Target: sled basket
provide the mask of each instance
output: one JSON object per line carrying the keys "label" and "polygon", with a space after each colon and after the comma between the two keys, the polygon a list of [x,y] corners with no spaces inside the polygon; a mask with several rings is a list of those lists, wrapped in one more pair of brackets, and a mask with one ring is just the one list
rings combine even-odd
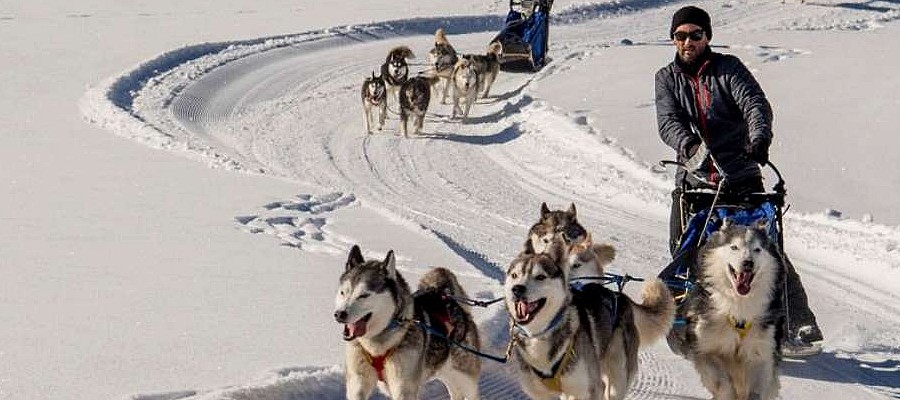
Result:
{"label": "sled basket", "polygon": [[510,0],[510,9],[506,18],[505,26],[491,42],[500,42],[502,50],[500,60],[502,69],[506,71],[537,71],[545,64],[548,45],[549,27],[549,13],[552,6],[553,0]]}

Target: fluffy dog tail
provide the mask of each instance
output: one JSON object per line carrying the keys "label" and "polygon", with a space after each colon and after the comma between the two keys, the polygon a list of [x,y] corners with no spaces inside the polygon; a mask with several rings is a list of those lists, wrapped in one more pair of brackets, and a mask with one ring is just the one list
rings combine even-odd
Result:
{"label": "fluffy dog tail", "polygon": [[393,48],[389,52],[387,58],[386,56],[386,61],[389,61],[394,58],[415,58],[414,54],[410,48],[406,46],[398,46]]}
{"label": "fluffy dog tail", "polygon": [[654,342],[668,333],[672,326],[674,320],[675,310],[675,305],[674,300],[669,290],[663,282],[659,278],[654,278],[645,282],[642,293],[643,303],[634,307],[635,323],[640,339],[640,346],[644,347]]}
{"label": "fluffy dog tail", "polygon": [[428,271],[420,280],[418,284],[418,291],[433,289],[441,293],[446,293],[452,296],[467,298],[467,294],[459,283],[454,273],[448,269],[443,267],[435,267]]}

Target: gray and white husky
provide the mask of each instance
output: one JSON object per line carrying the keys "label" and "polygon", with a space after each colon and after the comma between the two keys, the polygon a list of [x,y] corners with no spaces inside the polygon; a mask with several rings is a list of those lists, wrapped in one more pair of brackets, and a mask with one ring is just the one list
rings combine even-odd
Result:
{"label": "gray and white husky", "polygon": [[693,273],[697,278],[694,288],[678,308],[678,314],[686,322],[673,329],[668,338],[671,349],[694,363],[704,385],[717,400],[768,400],[776,398],[780,389],[778,374],[779,348],[781,341],[783,316],[781,304],[784,268],[775,243],[768,238],[766,221],[761,221],[753,226],[741,226],[725,218],[721,229],[711,235],[699,252],[698,265]]}
{"label": "gray and white husky", "polygon": [[365,121],[364,125],[367,135],[372,133],[373,118],[377,109],[378,124],[376,128],[380,131],[383,129],[386,116],[387,106],[387,94],[385,84],[381,76],[375,76],[373,71],[372,76],[365,79],[361,89],[361,99],[364,111],[364,117]]}
{"label": "gray and white husky", "polygon": [[492,42],[487,48],[485,54],[466,55],[463,57],[472,61],[479,75],[479,79],[478,88],[482,93],[481,97],[485,98],[488,97],[491,87],[499,73],[500,69],[500,58],[502,55],[502,45],[498,42]]}
{"label": "gray and white husky", "polygon": [[[470,109],[477,97],[479,81],[479,74],[471,59],[463,58],[458,60],[454,67],[452,75],[453,89],[453,105],[452,118],[462,115],[463,123],[467,120]],[[459,105],[462,98],[464,109]]]}
{"label": "gray and white husky", "polygon": [[410,118],[413,118],[414,129],[413,134],[420,134],[424,123],[424,118],[429,106],[431,95],[431,86],[438,80],[437,76],[420,74],[418,76],[408,79],[401,87],[399,95],[400,115],[400,129],[404,137],[408,137],[408,123]]}
{"label": "gray and white husky", "polygon": [[507,268],[504,286],[506,306],[515,329],[512,356],[518,366],[520,380],[525,391],[531,398],[544,399],[555,397],[582,399],[624,399],[630,383],[638,368],[637,352],[639,347],[650,343],[665,335],[670,327],[674,316],[674,303],[666,286],[658,279],[646,283],[643,290],[643,304],[636,304],[625,295],[610,290],[599,284],[586,285],[579,291],[570,290],[566,261],[566,244],[556,240],[544,254],[536,254],[527,241],[525,250]]}
{"label": "gray and white husky", "polygon": [[[394,399],[417,400],[420,389],[428,379],[437,378],[445,384],[452,399],[464,399],[475,400],[479,398],[478,383],[481,365],[478,357],[448,342],[447,338],[477,350],[480,346],[477,328],[468,310],[447,296],[466,296],[453,273],[445,268],[433,268],[421,278],[416,294],[411,293],[408,285],[396,268],[393,250],[389,251],[383,260],[365,260],[358,246],[354,245],[350,252],[345,269],[339,281],[334,317],[338,323],[343,324],[343,337],[346,342],[346,398],[353,400],[368,399],[377,384]],[[431,329],[416,325],[415,320]]]}
{"label": "gray and white husky", "polygon": [[455,65],[459,58],[454,48],[449,42],[443,28],[438,28],[435,33],[434,42],[434,48],[428,52],[427,60],[432,69],[434,74],[437,75],[444,84],[442,92],[441,104],[445,104],[452,81],[452,76]]}

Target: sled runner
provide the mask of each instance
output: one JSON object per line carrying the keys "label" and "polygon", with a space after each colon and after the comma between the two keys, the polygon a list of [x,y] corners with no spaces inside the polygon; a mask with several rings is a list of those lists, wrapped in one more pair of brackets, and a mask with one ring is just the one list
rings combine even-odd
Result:
{"label": "sled runner", "polygon": [[552,6],[553,0],[510,0],[510,9],[507,15],[504,29],[490,42],[498,42],[502,45],[501,69],[508,71],[537,71],[545,64],[549,33],[549,13]]}

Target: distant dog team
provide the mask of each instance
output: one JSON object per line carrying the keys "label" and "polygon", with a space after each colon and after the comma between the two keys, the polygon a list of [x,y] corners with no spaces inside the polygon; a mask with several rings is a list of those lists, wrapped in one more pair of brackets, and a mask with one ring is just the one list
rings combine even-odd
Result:
{"label": "distant dog team", "polygon": [[[450,43],[443,28],[438,28],[434,36],[434,46],[427,54],[427,68],[417,74],[410,74],[408,59],[416,57],[408,46],[398,46],[391,49],[379,69],[380,75],[365,78],[362,88],[362,99],[364,114],[364,127],[367,134],[373,134],[373,125],[380,132],[383,128],[386,113],[393,105],[400,120],[400,132],[404,137],[408,137],[408,123],[413,122],[413,134],[421,134],[426,114],[433,96],[431,91],[442,82],[441,104],[445,104],[452,88],[453,106],[451,118],[461,118],[463,123],[467,122],[470,110],[479,96],[487,98],[499,72],[502,48],[499,43],[492,43],[484,54],[458,54],[456,50]],[[383,86],[385,94],[381,95],[377,86]]]}

